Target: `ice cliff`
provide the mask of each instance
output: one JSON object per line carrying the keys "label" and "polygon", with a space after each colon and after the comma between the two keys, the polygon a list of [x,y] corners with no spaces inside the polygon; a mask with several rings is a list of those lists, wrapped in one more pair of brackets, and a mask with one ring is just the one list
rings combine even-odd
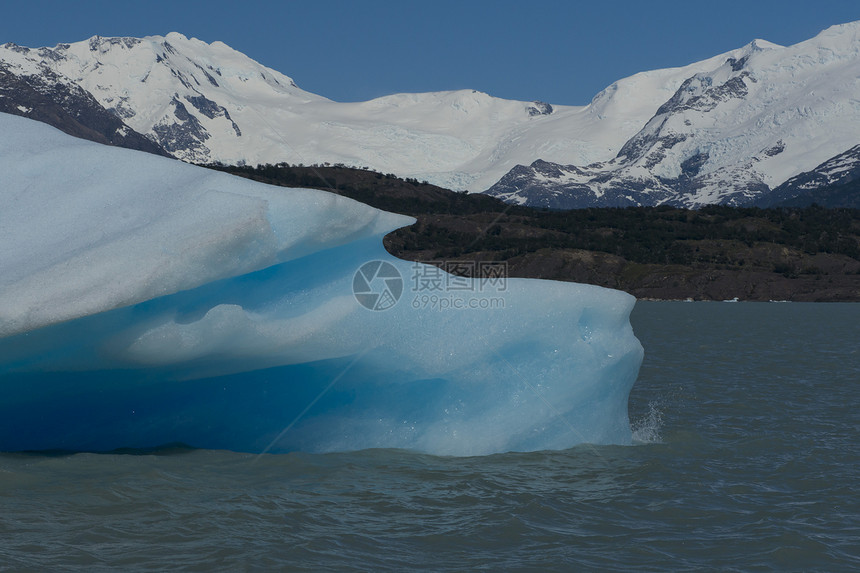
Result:
{"label": "ice cliff", "polygon": [[627,398],[643,357],[627,318],[635,300],[624,293],[591,286],[497,276],[489,281],[458,279],[430,267],[396,259],[382,249],[381,236],[411,221],[326,192],[270,187],[147,154],[84,142],[31,120],[0,114],[0,451],[59,449],[96,451],[177,443],[252,452],[329,451],[381,447],[407,448],[437,454],[469,455],[514,450],[565,448],[580,443],[629,443]]}

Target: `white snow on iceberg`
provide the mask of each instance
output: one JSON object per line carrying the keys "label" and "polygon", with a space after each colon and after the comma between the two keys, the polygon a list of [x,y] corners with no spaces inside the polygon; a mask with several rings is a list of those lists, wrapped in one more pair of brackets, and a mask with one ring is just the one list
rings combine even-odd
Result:
{"label": "white snow on iceberg", "polygon": [[[407,448],[437,454],[470,455],[516,450],[559,449],[582,443],[631,443],[626,401],[643,356],[628,320],[635,299],[623,293],[592,286],[512,278],[464,290],[424,293],[417,276],[439,276],[434,268],[399,260],[383,251],[381,236],[412,221],[326,192],[272,187],[137,152],[84,142],[27,119],[0,115],[0,451],[59,449],[96,451],[177,443],[250,452],[328,451],[383,447]],[[355,289],[364,279],[363,289],[391,288],[385,310],[371,310]],[[389,272],[384,278],[356,274],[360,268]],[[443,310],[441,301],[482,303]]]}

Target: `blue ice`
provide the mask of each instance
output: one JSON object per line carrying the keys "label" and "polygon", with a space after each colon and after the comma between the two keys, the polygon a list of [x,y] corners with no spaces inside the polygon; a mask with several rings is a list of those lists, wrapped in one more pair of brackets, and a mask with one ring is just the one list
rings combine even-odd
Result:
{"label": "blue ice", "polygon": [[153,156],[81,141],[29,120],[0,114],[0,270],[0,450],[104,451],[182,443],[195,447],[253,452],[340,451],[370,448],[402,448],[443,455],[468,455],[567,448],[582,443],[631,443],[626,401],[641,364],[642,349],[628,322],[634,299],[625,293],[586,285],[500,277],[490,281],[466,281],[386,254],[380,238],[412,220],[324,192],[270,187]]}

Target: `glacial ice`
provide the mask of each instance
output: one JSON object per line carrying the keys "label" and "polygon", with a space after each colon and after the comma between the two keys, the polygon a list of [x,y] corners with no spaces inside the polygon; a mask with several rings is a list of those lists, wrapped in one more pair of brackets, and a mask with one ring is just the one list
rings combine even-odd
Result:
{"label": "glacial ice", "polygon": [[[642,349],[628,322],[634,299],[626,293],[585,285],[500,277],[484,282],[455,279],[430,267],[396,259],[383,251],[381,236],[412,221],[326,192],[267,186],[158,157],[77,140],[31,120],[0,114],[0,439],[0,451],[43,450],[104,451],[182,443],[195,447],[253,452],[338,451],[380,447],[403,448],[444,455],[476,455],[515,450],[562,449],[581,443],[631,443],[626,401],[642,360]],[[374,299],[356,297],[355,292],[381,293],[386,286],[393,297],[373,311]]]}

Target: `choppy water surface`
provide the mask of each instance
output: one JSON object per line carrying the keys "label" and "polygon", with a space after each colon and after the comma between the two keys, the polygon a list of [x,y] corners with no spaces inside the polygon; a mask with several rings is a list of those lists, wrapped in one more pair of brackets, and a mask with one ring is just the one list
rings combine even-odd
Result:
{"label": "choppy water surface", "polygon": [[632,320],[647,356],[630,401],[630,414],[642,444],[630,447],[578,447],[568,451],[500,455],[476,458],[443,458],[398,451],[368,451],[344,454],[255,456],[228,452],[178,449],[133,455],[0,455],[0,570],[358,570],[797,570],[860,570],[860,412],[860,304],[638,303]]}

